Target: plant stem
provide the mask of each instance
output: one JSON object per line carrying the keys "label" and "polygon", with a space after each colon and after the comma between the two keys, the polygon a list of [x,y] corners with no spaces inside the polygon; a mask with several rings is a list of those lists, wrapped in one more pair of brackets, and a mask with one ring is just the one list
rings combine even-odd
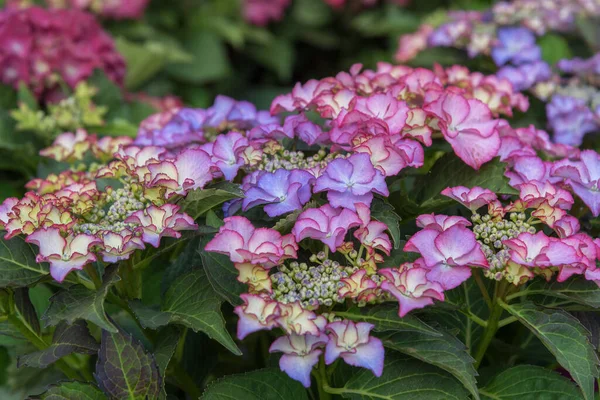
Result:
{"label": "plant stem", "polygon": [[492,302],[484,282],[483,281],[481,273],[478,268],[474,268],[473,271],[474,278],[479,288],[486,303],[491,310],[492,307]]}
{"label": "plant stem", "polygon": [[174,366],[172,370],[173,374],[173,377],[177,383],[177,385],[189,395],[193,399],[199,399],[202,395],[202,391],[198,387],[194,381],[187,372],[181,365],[177,363]]}
{"label": "plant stem", "polygon": [[513,316],[511,316],[499,321],[498,326],[498,328],[505,326],[514,322],[517,321],[517,318]]}
{"label": "plant stem", "polygon": [[96,269],[95,265],[90,263],[85,266],[84,269],[92,281],[96,290],[100,288],[102,284],[102,281]]}
{"label": "plant stem", "polygon": [[508,282],[502,281],[496,284],[494,296],[492,300],[492,305],[486,327],[484,330],[483,336],[478,347],[475,358],[476,359],[475,368],[479,367],[485,355],[487,350],[499,328],[500,319],[504,310],[500,303],[505,296]]}
{"label": "plant stem", "polygon": [[317,385],[319,397],[320,400],[329,400],[332,398],[331,394],[331,389],[328,383],[328,381],[325,364],[323,355],[321,356],[319,362],[317,371],[313,371],[318,385]]}

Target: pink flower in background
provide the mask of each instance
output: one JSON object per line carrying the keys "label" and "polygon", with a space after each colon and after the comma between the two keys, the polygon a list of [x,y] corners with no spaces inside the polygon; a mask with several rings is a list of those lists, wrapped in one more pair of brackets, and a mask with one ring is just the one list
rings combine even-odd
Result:
{"label": "pink flower in background", "polygon": [[425,105],[425,110],[432,113],[438,117],[440,128],[445,138],[451,145],[457,155],[467,164],[476,169],[496,156],[500,148],[500,138],[496,128],[499,121],[493,119],[489,108],[479,100],[466,98],[459,94],[447,93],[432,103]]}
{"label": "pink flower in background", "polygon": [[244,263],[261,264],[267,268],[271,268],[287,258],[295,258],[298,247],[292,235],[287,235],[283,236],[278,232],[272,229],[264,228],[255,228],[249,220],[244,217],[239,217],[229,217],[224,219],[225,224],[220,228],[219,233],[205,246],[205,251],[215,252],[228,255],[233,263]]}
{"label": "pink flower in background", "polygon": [[319,208],[311,208],[301,213],[297,219],[292,232],[298,242],[306,238],[310,238],[319,240],[328,246],[333,253],[342,245],[345,236],[348,230],[361,224],[361,220],[355,212],[349,209],[343,208],[334,208],[327,203]]}
{"label": "pink flower in background", "polygon": [[442,191],[441,194],[455,200],[471,210],[473,212],[485,205],[489,204],[497,199],[496,194],[490,190],[479,187],[469,188],[462,186],[447,188]]}
{"label": "pink flower in background", "polygon": [[327,325],[327,329],[330,339],[326,346],[325,357],[325,361],[328,365],[334,362],[336,359],[341,358],[349,365],[366,368],[372,371],[375,376],[380,377],[383,371],[384,349],[381,340],[370,335],[370,331],[375,327],[372,324],[361,322],[356,323],[348,320],[337,322],[332,322]]}
{"label": "pink flower in background", "polygon": [[253,24],[263,26],[272,21],[278,21],[282,19],[286,10],[291,3],[291,0],[243,0],[243,11],[245,20]]}
{"label": "pink flower in background", "polygon": [[557,177],[564,178],[566,183],[571,187],[573,191],[590,209],[593,215],[597,217],[600,213],[600,155],[596,152],[592,150],[586,150],[581,152],[580,161],[573,161],[566,159],[556,162],[552,170],[551,175]]}
{"label": "pink flower in background", "polygon": [[416,267],[404,269],[401,266],[400,269],[391,268],[379,270],[379,273],[388,279],[381,284],[381,288],[396,297],[399,303],[399,316],[402,318],[412,310],[422,308],[432,304],[434,299],[444,301],[443,287],[438,283],[427,280],[428,269]]}
{"label": "pink flower in background", "polygon": [[96,261],[96,256],[90,251],[92,246],[101,243],[101,240],[93,236],[84,234],[76,235],[70,235],[65,238],[61,234],[59,229],[55,228],[39,229],[26,238],[26,242],[36,244],[39,248],[39,253],[36,258],[36,262],[48,262],[50,265],[50,272],[53,278],[61,283],[72,270],[80,270],[89,263]]}
{"label": "pink flower in background", "polygon": [[455,288],[471,276],[471,267],[478,267],[489,268],[488,262],[480,247],[472,231],[460,225],[455,225],[442,232],[431,229],[423,229],[411,237],[404,247],[404,251],[419,252],[422,256],[425,264],[430,270],[426,276],[431,281],[440,283],[444,290]]}
{"label": "pink flower in background", "polygon": [[141,18],[150,0],[45,0],[49,7],[58,8],[71,8],[89,11],[96,13],[105,18],[118,19],[136,19]]}

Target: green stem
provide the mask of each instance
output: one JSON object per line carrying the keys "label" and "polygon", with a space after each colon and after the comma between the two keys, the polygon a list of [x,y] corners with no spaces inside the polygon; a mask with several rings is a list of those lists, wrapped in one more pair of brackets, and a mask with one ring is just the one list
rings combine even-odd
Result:
{"label": "green stem", "polygon": [[501,305],[502,299],[505,295],[508,283],[506,281],[502,281],[496,284],[495,292],[492,301],[492,305],[486,327],[476,353],[475,360],[476,360],[475,367],[479,367],[499,327],[500,319],[504,310]]}
{"label": "green stem", "polygon": [[500,328],[510,324],[517,321],[517,318],[513,316],[511,316],[499,321],[498,326],[498,328]]}
{"label": "green stem", "polygon": [[111,291],[108,291],[106,299],[110,302],[118,306],[128,313],[134,321],[139,328],[150,341],[153,336],[147,329],[143,327],[141,323],[127,302],[120,297],[116,295]]}
{"label": "green stem", "polygon": [[[25,337],[37,348],[40,350],[44,350],[49,346],[42,337],[38,335],[35,331],[32,331],[28,324],[24,323],[20,317],[15,314],[11,314],[8,318],[9,322]],[[70,379],[77,380],[81,379],[80,375],[63,360],[56,360],[55,365]]]}
{"label": "green stem", "polygon": [[84,269],[92,281],[96,290],[100,288],[102,284],[102,281],[96,269],[95,265],[90,263],[85,266]]}
{"label": "green stem", "polygon": [[486,303],[491,310],[492,306],[492,302],[484,282],[483,281],[480,269],[474,268],[473,271],[474,278],[479,288]]}
{"label": "green stem", "polygon": [[325,364],[323,355],[321,357],[318,366],[318,370],[313,373],[317,381],[317,385],[319,397],[320,400],[331,400],[332,397],[330,393],[332,393],[331,388],[328,383],[328,381]]}

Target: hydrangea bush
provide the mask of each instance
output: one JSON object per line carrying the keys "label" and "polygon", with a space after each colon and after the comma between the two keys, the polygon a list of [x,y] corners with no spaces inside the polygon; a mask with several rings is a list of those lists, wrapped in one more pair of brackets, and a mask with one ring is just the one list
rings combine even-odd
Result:
{"label": "hydrangea bush", "polygon": [[141,123],[136,137],[101,137],[82,129],[62,134],[41,152],[50,173],[30,181],[24,198],[7,198],[0,207],[0,221],[5,232],[0,251],[2,329],[20,340],[18,367],[55,369],[58,375],[38,398],[154,399],[165,398],[290,398],[497,399],[539,395],[541,389],[551,398],[593,399],[600,370],[595,346],[600,290],[598,226],[600,153],[550,141],[549,134],[535,126],[511,127],[512,113],[528,113],[528,99],[500,77],[473,72],[461,66],[428,69],[380,63],[373,70],[357,65],[335,76],[303,82],[273,100],[269,111],[260,111],[251,103],[220,96],[206,109],[178,107],[151,116]]}

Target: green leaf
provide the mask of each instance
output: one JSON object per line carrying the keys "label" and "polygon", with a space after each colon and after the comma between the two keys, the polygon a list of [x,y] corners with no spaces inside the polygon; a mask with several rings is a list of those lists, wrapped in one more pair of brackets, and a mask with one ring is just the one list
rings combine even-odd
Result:
{"label": "green leaf", "polygon": [[207,242],[202,242],[198,251],[207,277],[214,291],[231,304],[240,306],[241,302],[239,295],[246,290],[245,285],[237,280],[239,274],[230,260],[228,256],[221,254],[203,251]]}
{"label": "green leaf", "polygon": [[202,270],[195,270],[178,278],[172,285],[166,293],[160,310],[154,310],[144,306],[139,302],[130,302],[134,311],[139,318],[142,325],[147,328],[156,329],[167,324],[174,323],[180,324],[192,329],[196,332],[201,331],[219,342],[234,354],[241,356],[241,352],[225,328],[225,322],[220,311],[222,301],[214,291]]}
{"label": "green leaf", "polygon": [[46,349],[33,353],[18,357],[18,367],[25,366],[40,368],[44,368],[62,358],[72,353],[89,354],[93,354],[97,352],[99,347],[97,343],[90,334],[84,321],[76,321],[72,326],[65,323],[60,323],[54,333],[52,344]]}
{"label": "green leaf", "polygon": [[594,379],[599,377],[598,357],[593,347],[590,343],[587,331],[576,318],[561,310],[542,309],[537,307],[531,302],[507,305],[502,303],[503,308],[514,316],[535,334],[555,357],[560,365],[568,371],[581,388],[585,398],[589,400],[594,399]]}
{"label": "green leaf", "polygon": [[74,381],[70,382],[62,382],[56,385],[50,386],[46,392],[36,396],[29,397],[30,400],[106,400],[107,398],[96,386],[90,383],[85,383]]}
{"label": "green leaf", "polygon": [[376,378],[371,371],[362,369],[353,375],[343,387],[334,389],[330,391],[347,399],[366,400],[376,399],[397,400],[409,399],[414,400],[463,400],[468,398],[468,393],[461,384],[445,371],[417,360],[411,357],[403,356],[393,352],[387,352],[382,377]]}
{"label": "green leaf", "polygon": [[577,26],[579,32],[593,52],[600,50],[600,25],[598,22],[598,18],[587,17],[577,17]]}
{"label": "green leaf", "polygon": [[333,14],[331,8],[321,0],[297,0],[293,2],[291,14],[293,19],[302,25],[313,27],[320,27],[331,21]]}
{"label": "green leaf", "polygon": [[526,292],[530,295],[540,294],[553,297],[572,301],[576,303],[587,305],[594,308],[600,308],[600,287],[593,282],[578,276],[561,283],[556,281],[553,281],[549,283],[542,279],[534,281],[531,285],[528,286]]}
{"label": "green leaf", "polygon": [[197,219],[209,210],[231,199],[244,197],[244,193],[240,190],[239,185],[228,182],[221,182],[211,187],[203,189],[198,189],[193,191],[188,194],[181,204],[182,210],[193,218]]}
{"label": "green leaf", "polygon": [[267,44],[259,46],[252,46],[248,48],[248,54],[267,68],[271,69],[278,77],[281,81],[286,82],[290,80],[292,75],[295,57],[295,51],[292,41],[282,38],[272,38]]}
{"label": "green leaf", "polygon": [[29,288],[20,288],[15,290],[14,295],[14,302],[15,308],[22,322],[28,326],[30,331],[35,332],[38,336],[41,335],[41,330],[37,313],[30,299],[29,294]]}
{"label": "green leaf", "polygon": [[50,300],[50,306],[42,318],[46,326],[54,326],[64,320],[71,324],[76,320],[81,319],[89,321],[110,332],[117,332],[116,328],[108,319],[104,307],[104,301],[111,286],[120,280],[117,274],[117,265],[112,265],[105,269],[102,286],[96,291],[89,290],[84,285],[75,285],[54,295]]}
{"label": "green leaf", "polygon": [[477,171],[466,164],[458,157],[452,153],[448,153],[437,161],[427,175],[419,178],[415,184],[415,190],[418,190],[418,198],[422,207],[426,207],[430,205],[435,205],[438,207],[444,203],[449,205],[455,202],[440,195],[441,191],[448,187],[461,186],[465,186],[471,188],[477,186],[488,189],[499,194],[518,194],[517,191],[508,185],[508,179],[503,175],[507,165],[499,161],[497,158],[485,164]]}
{"label": "green leaf", "polygon": [[572,53],[568,43],[564,36],[553,33],[547,33],[537,41],[542,51],[542,59],[551,65],[556,64],[559,60],[572,58]]}
{"label": "green leaf", "polygon": [[481,398],[485,400],[551,400],[555,399],[566,400],[571,399],[576,400],[581,399],[581,394],[575,385],[566,378],[554,372],[538,366],[526,365],[520,365],[502,372],[498,375],[484,388],[480,390]]}
{"label": "green leaf", "polygon": [[104,72],[98,69],[97,68],[89,79],[87,80],[90,85],[98,89],[97,93],[94,97],[94,104],[108,107],[109,112],[106,117],[107,120],[111,120],[122,113],[124,100],[121,88],[108,78]]}
{"label": "green leaf", "polygon": [[191,62],[183,64],[180,63],[168,65],[166,69],[174,78],[196,84],[200,84],[225,78],[230,73],[231,69],[227,54],[227,50],[225,45],[218,35],[207,30],[191,31],[184,40],[185,46],[185,50],[194,57]]}
{"label": "green leaf", "polygon": [[125,80],[125,86],[130,90],[137,88],[143,83],[159,72],[165,65],[167,57],[163,48],[159,46],[153,46],[149,43],[139,44],[129,41],[122,37],[118,37],[115,42],[116,47],[119,52],[125,59],[127,67],[127,72]]}
{"label": "green leaf", "polygon": [[406,242],[405,240],[399,241],[397,247],[399,247],[391,250],[390,256],[384,258],[384,262],[379,266],[382,268],[397,267],[404,263],[409,262],[413,262],[419,258],[419,254],[411,252],[404,252],[403,249]]}
{"label": "green leaf", "polygon": [[180,337],[180,331],[174,326],[167,326],[159,331],[156,340],[154,354],[161,376],[164,377],[168,365],[174,353]]}
{"label": "green leaf", "polygon": [[291,379],[284,373],[278,369],[270,368],[247,373],[227,376],[211,384],[206,390],[201,398],[203,400],[229,400],[233,399],[256,400],[308,400],[307,392],[300,383]]}
{"label": "green leaf", "polygon": [[448,372],[458,379],[469,391],[476,398],[478,398],[478,392],[475,377],[477,373],[473,365],[475,360],[467,353],[465,345],[455,337],[447,333],[439,331],[443,336],[433,336],[429,334],[424,334],[420,332],[396,332],[386,333],[379,336],[383,341],[385,346],[389,348],[414,357],[422,361],[436,366]]}
{"label": "green leaf", "polygon": [[155,399],[159,397],[161,382],[161,376],[154,356],[146,351],[142,345],[130,335],[119,331],[113,333],[103,330],[102,335],[101,345],[94,375],[102,391],[111,398],[136,400]]}
{"label": "green leaf", "polygon": [[381,200],[375,199],[371,206],[371,216],[375,219],[386,224],[393,240],[395,250],[399,248],[401,241],[399,222],[401,221],[401,217],[394,211],[394,207],[387,203]]}
{"label": "green leaf", "polygon": [[37,100],[35,96],[27,86],[24,82],[19,82],[17,94],[17,98],[18,102],[27,105],[30,109],[35,110],[39,110],[39,105]]}
{"label": "green leaf", "polygon": [[[45,263],[36,263],[36,253],[31,245],[25,242],[22,237],[18,236],[9,240],[1,239],[0,252],[0,287],[22,287],[27,286],[37,281],[48,274],[48,265]],[[4,231],[0,234],[4,235]]]}
{"label": "green leaf", "polygon": [[444,335],[429,326],[413,315],[407,315],[401,319],[398,315],[398,305],[379,305],[374,307],[364,307],[360,308],[356,307],[344,312],[335,312],[335,315],[345,319],[349,319],[354,321],[367,322],[375,325],[375,331],[412,331],[421,332],[425,334],[440,337]]}

